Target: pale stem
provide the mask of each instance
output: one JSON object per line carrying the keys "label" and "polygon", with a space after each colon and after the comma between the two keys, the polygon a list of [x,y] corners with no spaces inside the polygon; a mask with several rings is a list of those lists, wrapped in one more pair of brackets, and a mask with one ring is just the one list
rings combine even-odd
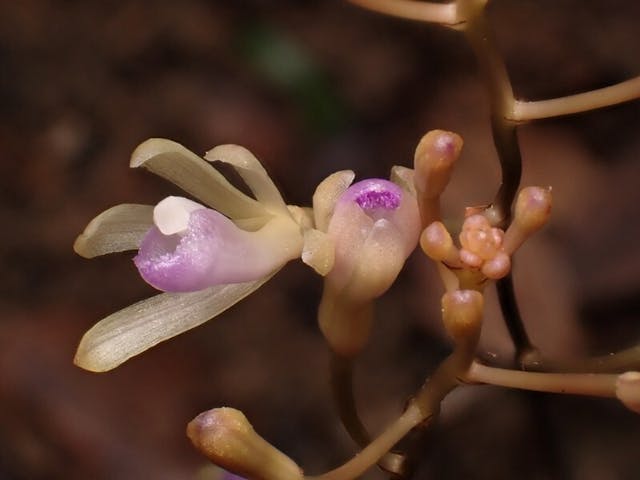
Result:
{"label": "pale stem", "polygon": [[[338,409],[339,415],[343,425],[352,439],[362,448],[366,446],[371,442],[371,438],[358,413],[353,390],[353,358],[345,357],[339,355],[334,352],[331,359],[331,384],[335,403]],[[401,453],[389,452],[380,459],[378,463],[381,468],[400,477],[404,467],[405,459],[405,455]]]}
{"label": "pale stem", "polygon": [[414,428],[419,425],[425,426],[438,413],[442,400],[454,389],[460,384],[459,379],[465,377],[467,371],[472,363],[479,337],[479,330],[456,344],[453,352],[438,367],[417,393],[403,414],[357,455],[341,466],[322,475],[304,477],[308,480],[350,480],[358,477],[387,454],[389,450]]}
{"label": "pale stem", "polygon": [[455,2],[446,4],[406,0],[348,0],[349,2],[367,9],[392,16],[414,20],[441,24],[451,26],[460,22],[457,16]]}
{"label": "pale stem", "polygon": [[617,374],[569,373],[544,373],[496,368],[483,365],[477,362],[473,362],[470,368],[462,378],[466,381],[474,383],[481,383],[504,387],[543,392],[593,396],[602,397],[615,397]]}
{"label": "pale stem", "polygon": [[411,405],[405,412],[388,427],[385,431],[353,458],[341,466],[324,474],[317,476],[307,476],[306,479],[311,480],[338,480],[355,479],[361,475],[381,458],[410,431],[425,420],[419,408]]}
{"label": "pale stem", "polygon": [[458,278],[445,264],[441,262],[437,262],[437,269],[446,291],[448,292],[452,292],[458,289],[460,282]]}
{"label": "pale stem", "polygon": [[[502,183],[491,206],[486,213],[492,224],[506,230],[510,222],[511,208],[520,183],[522,170],[522,160],[516,132],[516,125],[505,118],[508,112],[512,112],[514,101],[513,89],[505,65],[493,39],[492,31],[485,16],[485,0],[458,0],[458,6],[467,21],[464,25],[463,30],[469,43],[474,51],[489,96],[491,111],[491,124],[494,142],[501,166],[502,176]],[[533,349],[526,332],[523,320],[520,315],[513,287],[513,278],[509,275],[496,283],[502,312],[516,350],[516,355],[520,357]]]}
{"label": "pale stem", "polygon": [[600,356],[577,360],[557,360],[536,359],[531,363],[525,363],[524,368],[538,371],[542,370],[578,372],[609,373],[610,372],[621,373],[630,370],[636,370],[640,369],[640,345],[638,345],[618,352]]}
{"label": "pale stem", "polygon": [[507,113],[506,119],[517,122],[522,122],[573,114],[597,109],[633,100],[640,98],[640,75],[632,79],[610,86],[578,94],[553,99],[538,101],[516,101],[512,107],[512,111]]}
{"label": "pale stem", "polygon": [[500,188],[487,214],[493,225],[506,229],[510,221],[511,206],[520,183],[521,173],[521,156],[514,123],[504,118],[512,111],[515,100],[511,83],[503,60],[495,44],[492,31],[485,15],[485,0],[458,0],[458,7],[467,20],[462,29],[477,58],[479,70],[489,95],[492,133],[502,172],[502,180]]}

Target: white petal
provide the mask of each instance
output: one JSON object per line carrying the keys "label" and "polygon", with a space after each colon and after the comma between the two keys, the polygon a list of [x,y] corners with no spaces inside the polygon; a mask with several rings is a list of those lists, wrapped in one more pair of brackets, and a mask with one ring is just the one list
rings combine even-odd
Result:
{"label": "white petal", "polygon": [[189,293],[166,293],[155,296],[132,305],[105,318],[92,327],[83,337],[78,348],[74,362],[79,366],[87,370],[98,372],[111,370],[132,357],[141,353],[159,343],[200,325],[218,315],[263,285],[272,275],[256,281],[236,284],[220,285],[201,291]]}
{"label": "white petal", "polygon": [[204,158],[210,162],[219,161],[232,165],[249,187],[258,201],[273,213],[277,213],[289,215],[287,207],[279,191],[261,164],[253,154],[245,148],[238,145],[228,144],[218,146],[206,153]]}
{"label": "white petal", "polygon": [[260,217],[266,214],[265,210],[257,201],[246,195],[229,183],[223,175],[201,158],[178,143],[164,139],[149,139],[138,146],[132,154],[130,165],[133,169],[142,166],[156,174],[172,182],[201,201],[232,219],[243,218]]}
{"label": "white petal", "polygon": [[197,210],[206,208],[204,206],[183,197],[169,196],[162,200],[154,207],[153,214],[153,222],[163,235],[170,235],[183,232],[187,230],[191,213]]}
{"label": "white petal", "polygon": [[91,258],[105,254],[137,249],[144,236],[153,225],[152,218],[153,207],[148,205],[130,204],[122,204],[113,207],[101,213],[90,222],[82,233],[77,238],[74,244],[74,251],[85,258]]}

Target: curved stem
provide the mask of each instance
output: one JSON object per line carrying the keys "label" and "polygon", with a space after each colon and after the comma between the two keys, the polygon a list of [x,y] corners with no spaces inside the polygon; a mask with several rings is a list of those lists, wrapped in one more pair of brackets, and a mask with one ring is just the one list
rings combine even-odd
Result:
{"label": "curved stem", "polygon": [[352,439],[361,447],[365,446],[371,442],[370,437],[359,416],[357,409],[353,392],[353,360],[349,358],[332,353],[330,368],[331,374],[331,384],[334,401],[337,407],[341,421]]}
{"label": "curved stem", "polygon": [[[459,0],[461,9],[464,8],[467,19],[464,30],[467,39],[474,51],[489,96],[491,111],[491,125],[494,142],[501,166],[502,176],[501,185],[491,206],[485,213],[493,224],[504,229],[510,224],[511,207],[520,184],[522,172],[522,160],[516,132],[516,124],[505,117],[513,110],[514,100],[513,90],[505,65],[492,37],[490,27],[485,16],[485,3],[481,0]],[[501,309],[518,357],[533,348],[529,339],[518,308],[511,275],[497,283]]]}
{"label": "curved stem", "polygon": [[[334,401],[342,423],[351,438],[361,447],[365,447],[371,442],[371,438],[358,413],[353,390],[353,358],[340,356],[333,351],[331,359],[331,383]],[[401,477],[405,474],[406,455],[400,452],[387,452],[378,462],[379,467],[397,477]]]}
{"label": "curved stem", "polygon": [[397,419],[379,436],[353,458],[341,466],[324,474],[317,476],[310,476],[304,477],[310,480],[340,480],[353,479],[361,475],[374,464],[410,431],[425,420],[420,409],[415,406],[411,406]]}
{"label": "curved stem", "polygon": [[444,4],[407,0],[348,0],[349,2],[367,9],[388,15],[403,18],[452,26],[458,23],[455,3]]}
{"label": "curved stem", "polygon": [[512,272],[507,275],[496,282],[496,288],[499,302],[502,314],[510,336],[516,349],[516,360],[519,365],[523,365],[527,358],[536,358],[537,349],[533,345],[525,328],[524,322],[521,316],[516,297],[513,281]]}
{"label": "curved stem", "polygon": [[502,170],[502,184],[488,213],[493,224],[504,229],[509,224],[511,206],[520,183],[521,173],[521,156],[516,134],[514,122],[506,119],[509,112],[513,111],[514,99],[512,86],[504,63],[493,38],[491,29],[485,16],[485,2],[481,0],[459,0],[459,8],[464,11],[467,21],[463,29],[467,39],[475,54],[480,72],[489,96],[491,112],[491,123],[493,138]]}
{"label": "curved stem", "polygon": [[474,362],[463,377],[468,382],[489,384],[497,386],[543,392],[593,396],[602,397],[615,397],[617,374],[567,373],[549,373],[529,372],[518,370],[511,370],[491,367]]}
{"label": "curved stem", "polygon": [[578,94],[546,100],[536,101],[515,101],[511,112],[507,113],[505,119],[517,122],[522,122],[573,114],[597,109],[633,100],[640,98],[640,75],[632,79],[610,86]]}
{"label": "curved stem", "polygon": [[460,384],[460,378],[464,378],[473,361],[473,357],[479,337],[479,330],[456,345],[454,351],[438,367],[430,379],[426,381],[416,395],[410,402],[405,412],[365,448],[350,460],[341,466],[322,475],[304,477],[308,480],[348,480],[356,478],[377,462],[397,443],[414,428],[420,425],[425,426],[439,412],[440,404],[447,395]]}

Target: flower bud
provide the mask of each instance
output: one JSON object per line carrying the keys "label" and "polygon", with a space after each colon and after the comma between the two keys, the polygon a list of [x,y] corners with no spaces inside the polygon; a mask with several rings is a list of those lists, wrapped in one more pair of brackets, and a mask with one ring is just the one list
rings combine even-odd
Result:
{"label": "flower bud", "polygon": [[420,226],[419,214],[415,197],[390,181],[378,179],[371,179],[356,183],[343,192],[337,200],[327,227],[327,235],[332,239],[335,249],[333,268],[325,278],[325,285],[318,315],[320,327],[334,351],[345,356],[355,355],[367,341],[371,320],[371,302],[387,290],[395,280],[406,260],[417,244]]}
{"label": "flower bud", "polygon": [[439,130],[432,130],[422,137],[416,149],[414,159],[414,179],[423,227],[429,225],[432,221],[440,219],[440,213],[439,198],[449,182],[453,167],[460,153],[463,143],[462,138],[456,133]]}
{"label": "flower bud", "polygon": [[295,462],[281,452],[257,434],[242,412],[232,408],[224,407],[210,410],[199,415],[187,425],[187,435],[197,449],[217,465],[236,474],[248,478],[262,480],[300,480],[304,477],[302,471]]}
{"label": "flower bud", "polygon": [[335,242],[335,264],[327,278],[336,290],[346,290],[347,296],[357,302],[367,301],[377,297],[389,288],[399,273],[406,259],[416,246],[418,240],[420,224],[415,198],[390,181],[378,179],[360,181],[349,188],[338,198],[326,232]]}
{"label": "flower bud", "polygon": [[456,343],[462,342],[468,340],[475,340],[479,334],[483,316],[483,307],[484,303],[483,296],[480,292],[473,290],[458,290],[444,294],[441,301],[443,321],[444,326],[447,332]]}
{"label": "flower bud", "polygon": [[436,261],[441,261],[451,265],[456,265],[459,261],[459,254],[458,250],[453,243],[451,236],[443,223],[437,221],[431,223],[422,233],[420,237],[420,243],[421,247],[427,256]]}
{"label": "flower bud", "polygon": [[636,413],[640,413],[640,372],[634,371],[629,371],[618,376],[616,383],[616,397],[628,408]]}
{"label": "flower bud", "polygon": [[515,205],[514,216],[512,223],[507,230],[504,241],[504,249],[507,254],[511,255],[527,238],[545,225],[549,218],[552,204],[552,196],[550,187],[545,188],[541,187],[526,187],[519,192]]}
{"label": "flower bud", "polygon": [[510,257],[502,249],[504,233],[501,229],[492,227],[487,218],[480,214],[473,214],[465,219],[459,238],[462,247],[459,254],[461,262],[468,267],[480,270],[485,277],[492,279],[498,279],[507,275],[511,267]]}
{"label": "flower bud", "polygon": [[478,257],[483,261],[489,260],[495,257],[501,246],[504,233],[500,229],[491,227],[489,221],[482,215],[477,214],[466,218],[463,225],[459,238],[462,248]]}

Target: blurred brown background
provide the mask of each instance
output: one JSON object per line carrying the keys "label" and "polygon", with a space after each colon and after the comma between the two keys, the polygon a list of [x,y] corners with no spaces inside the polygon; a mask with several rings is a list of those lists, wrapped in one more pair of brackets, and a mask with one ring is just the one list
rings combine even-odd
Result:
{"label": "blurred brown background", "polygon": [[[105,315],[154,293],[137,276],[128,254],[87,261],[72,254],[72,241],[94,214],[121,202],[154,203],[177,189],[149,174],[128,169],[128,156],[137,144],[152,136],[171,138],[200,153],[220,143],[241,143],[260,157],[290,203],[308,204],[316,184],[334,170],[352,168],[360,176],[386,176],[392,164],[410,165],[419,136],[433,128],[453,129],[465,138],[465,150],[447,197],[446,214],[460,216],[463,206],[486,203],[497,189],[498,170],[489,135],[486,97],[480,87],[472,54],[459,33],[376,15],[338,1],[68,1],[27,0],[0,4],[0,218],[4,226],[0,244],[0,479],[160,479],[207,478],[206,461],[193,451],[184,434],[185,424],[200,411],[225,404],[243,410],[258,430],[313,474],[337,465],[356,452],[332,409],[328,381],[328,354],[313,319],[322,281],[304,266],[293,263],[261,290],[214,321],[158,347],[108,374],[89,374],[71,364],[81,334]],[[564,119],[546,121],[520,129],[526,182],[554,186],[554,214],[550,226],[522,249],[516,268],[517,288],[533,339],[548,355],[565,357],[613,351],[640,342],[640,234],[638,185],[640,180],[640,102]],[[460,389],[444,404],[443,415],[425,439],[418,479],[636,479],[640,470],[640,420],[615,401],[536,395],[484,387]],[[541,99],[600,87],[640,74],[639,38],[640,4],[634,0],[494,0],[489,12],[519,97]],[[429,263],[416,253],[392,290],[380,301],[379,317],[370,347],[357,367],[357,391],[366,421],[377,429],[392,418],[450,348],[438,324],[438,304],[442,289]],[[489,309],[482,349],[506,366],[512,353],[494,304]]]}

